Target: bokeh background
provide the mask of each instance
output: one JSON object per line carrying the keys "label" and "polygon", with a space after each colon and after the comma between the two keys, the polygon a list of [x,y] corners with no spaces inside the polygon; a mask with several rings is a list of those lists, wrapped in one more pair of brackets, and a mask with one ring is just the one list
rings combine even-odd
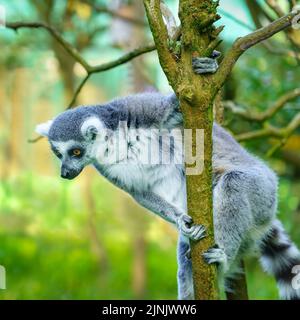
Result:
{"label": "bokeh background", "polygon": [[[7,290],[0,290],[0,299],[176,299],[176,250],[177,232],[173,227],[137,205],[125,194],[100,177],[93,168],[87,168],[75,181],[64,181],[59,176],[59,163],[51,152],[45,139],[32,144],[27,141],[37,136],[34,132],[35,125],[51,118],[64,110],[70,101],[77,86],[84,76],[84,71],[45,30],[20,29],[17,33],[1,27],[0,35],[0,264],[6,267]],[[0,5],[6,7],[6,21],[44,21],[51,24],[70,42],[74,45],[91,64],[98,64],[109,61],[140,45],[148,43],[151,37],[148,27],[143,25],[144,13],[140,1],[119,1],[39,0],[5,1],[1,0]],[[300,75],[297,61],[288,55],[271,53],[265,46],[259,45],[251,50],[239,61],[224,91],[224,99],[231,100],[257,111],[265,110],[284,93],[299,86]],[[151,52],[115,69],[91,76],[77,99],[78,104],[102,103],[115,97],[143,91],[156,89],[166,93],[171,91],[159,65],[156,53]],[[274,139],[256,139],[244,145],[254,153],[264,158],[280,177],[279,200],[279,215],[294,241],[300,246],[300,129],[288,141],[284,148],[271,158],[266,158],[266,151],[275,143]],[[224,24],[222,51],[237,37],[250,32],[254,25],[248,8],[243,0],[222,1],[220,24]],[[275,281],[262,271],[256,259],[249,259],[246,263],[247,275],[250,298],[263,299],[278,299]],[[236,134],[257,128],[257,124],[238,119],[227,111],[224,125]],[[272,121],[279,126],[285,126],[299,110],[300,99],[294,99]],[[273,46],[280,48],[286,45],[286,37],[282,34],[275,37]],[[121,19],[104,10],[96,10],[97,6],[128,16],[129,20]],[[166,1],[176,12],[177,1]]]}

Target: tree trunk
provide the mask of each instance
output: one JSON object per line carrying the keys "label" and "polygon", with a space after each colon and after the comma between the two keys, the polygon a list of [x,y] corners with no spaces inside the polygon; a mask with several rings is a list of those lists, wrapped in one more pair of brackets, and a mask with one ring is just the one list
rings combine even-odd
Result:
{"label": "tree trunk", "polygon": [[[213,229],[212,206],[212,165],[211,161],[212,153],[212,105],[204,112],[199,112],[199,108],[193,108],[183,100],[180,105],[184,116],[184,127],[193,130],[193,136],[198,128],[204,129],[204,164],[202,173],[195,175],[187,175],[187,197],[188,213],[193,219],[195,224],[202,224],[206,226],[208,236],[203,240],[196,242],[191,241],[191,248],[193,272],[195,295],[195,299],[217,299],[218,295],[216,276],[216,270],[214,266],[206,264],[202,258],[202,253],[214,244]],[[193,154],[195,154],[198,147],[194,138],[192,145]]]}

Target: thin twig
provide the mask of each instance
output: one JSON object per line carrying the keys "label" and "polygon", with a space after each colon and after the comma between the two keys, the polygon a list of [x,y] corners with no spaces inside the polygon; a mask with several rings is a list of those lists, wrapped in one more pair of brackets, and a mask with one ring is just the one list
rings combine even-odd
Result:
{"label": "thin twig", "polygon": [[284,136],[279,143],[272,148],[268,151],[267,156],[270,157],[276,152],[284,146],[287,142],[290,137],[300,126],[300,113],[298,113],[290,123],[287,128],[283,131]]}
{"label": "thin twig", "polygon": [[28,143],[35,143],[44,138],[43,136],[38,136],[38,137],[30,139],[27,140]]}
{"label": "thin twig", "polygon": [[78,87],[75,91],[75,92],[71,101],[66,109],[66,110],[71,109],[74,105],[77,99],[77,98],[81,91],[83,87],[91,75],[91,73],[88,73],[85,77],[81,82]]}
{"label": "thin twig", "polygon": [[6,28],[8,28],[12,29],[16,31],[21,28],[40,28],[44,29],[50,33],[63,47],[73,58],[76,61],[81,65],[83,66],[86,71],[88,71],[90,67],[86,60],[83,58],[75,47],[64,39],[55,28],[43,22],[7,22],[6,24]]}
{"label": "thin twig", "polygon": [[125,54],[119,58],[110,62],[101,64],[99,65],[90,67],[90,69],[89,73],[96,73],[106,71],[115,67],[123,64],[145,53],[147,53],[156,50],[156,48],[154,44],[153,43],[151,44],[134,49],[131,51]]}
{"label": "thin twig", "polygon": [[102,13],[107,14],[111,16],[137,25],[144,26],[148,26],[143,19],[140,19],[128,16],[118,12],[119,11],[113,10],[111,9],[106,6],[96,4],[94,1],[84,0],[82,0],[80,1],[88,5],[94,10],[98,13]]}
{"label": "thin twig", "polygon": [[[65,40],[55,28],[43,22],[7,22],[6,27],[15,31],[17,31],[21,28],[34,28],[32,29],[40,28],[45,30],[49,32],[62,46],[70,56],[82,66],[85,70],[87,74],[78,87],[75,91],[72,99],[67,108],[68,109],[72,108],[76,101],[83,87],[88,80],[91,75],[95,73],[98,73],[109,70],[125,63],[141,55],[155,50],[156,48],[154,44],[149,44],[135,49],[112,61],[98,65],[94,66],[90,65],[80,54],[78,50],[71,44]],[[30,144],[38,141],[43,138],[41,136],[29,140]]]}
{"label": "thin twig", "polygon": [[68,42],[51,26],[42,22],[14,22],[12,23],[8,22],[5,27],[12,29],[16,31],[20,28],[42,28],[48,31],[63,47],[74,59],[76,61],[85,69],[88,74],[105,71],[125,63],[142,54],[155,50],[155,45],[151,44],[144,46],[142,46],[127,53],[120,58],[111,62],[95,66],[91,66],[80,54],[74,46]]}
{"label": "thin twig", "polygon": [[246,141],[256,139],[258,138],[271,137],[277,138],[283,140],[287,140],[300,126],[300,113],[298,113],[291,121],[288,125],[287,127],[282,128],[278,128],[273,126],[269,124],[266,124],[264,128],[262,129],[240,134],[235,136],[238,141]]}
{"label": "thin twig", "polygon": [[167,28],[164,23],[161,11],[160,4],[160,0],[144,0],[144,4],[146,12],[150,26],[153,36],[156,47],[161,49],[158,52],[159,59],[162,66],[169,81],[176,77],[176,72],[177,68],[176,63],[169,49],[168,43],[169,41]]}
{"label": "thin twig", "polygon": [[300,88],[296,88],[296,89],[290,91],[285,94],[281,97],[269,108],[266,111],[258,113],[253,112],[249,111],[249,108],[243,108],[237,105],[233,102],[231,101],[227,101],[223,102],[224,107],[228,109],[233,113],[236,115],[241,117],[247,120],[259,122],[263,122],[271,118],[278,112],[289,102],[299,97],[300,97]]}

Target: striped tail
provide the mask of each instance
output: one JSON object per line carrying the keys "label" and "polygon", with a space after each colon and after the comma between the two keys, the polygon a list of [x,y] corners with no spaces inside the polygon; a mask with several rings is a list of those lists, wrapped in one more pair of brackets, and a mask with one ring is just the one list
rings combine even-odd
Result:
{"label": "striped tail", "polygon": [[300,300],[300,253],[296,246],[291,242],[282,225],[278,220],[273,222],[272,226],[267,235],[264,239],[260,247],[262,256],[261,257],[261,263],[265,271],[275,276],[279,290],[279,292],[281,299],[290,300]]}

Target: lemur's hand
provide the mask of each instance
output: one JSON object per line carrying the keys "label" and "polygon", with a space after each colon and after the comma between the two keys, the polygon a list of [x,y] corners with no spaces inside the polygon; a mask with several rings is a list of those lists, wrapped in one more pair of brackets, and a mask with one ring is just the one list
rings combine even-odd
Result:
{"label": "lemur's hand", "polygon": [[223,271],[224,272],[228,271],[228,260],[225,251],[217,245],[215,245],[202,254],[202,255],[204,259],[207,264],[217,264],[218,268],[221,268]]}
{"label": "lemur's hand", "polygon": [[199,240],[205,237],[206,235],[206,230],[204,226],[202,225],[192,225],[193,221],[191,217],[189,215],[183,214],[177,219],[177,226],[179,231],[185,236],[195,241]]}
{"label": "lemur's hand", "polygon": [[211,56],[212,57],[194,57],[192,60],[192,65],[193,69],[196,74],[201,74],[214,73],[216,72],[218,68],[218,64],[217,59],[221,54],[221,53],[215,50],[214,50]]}

